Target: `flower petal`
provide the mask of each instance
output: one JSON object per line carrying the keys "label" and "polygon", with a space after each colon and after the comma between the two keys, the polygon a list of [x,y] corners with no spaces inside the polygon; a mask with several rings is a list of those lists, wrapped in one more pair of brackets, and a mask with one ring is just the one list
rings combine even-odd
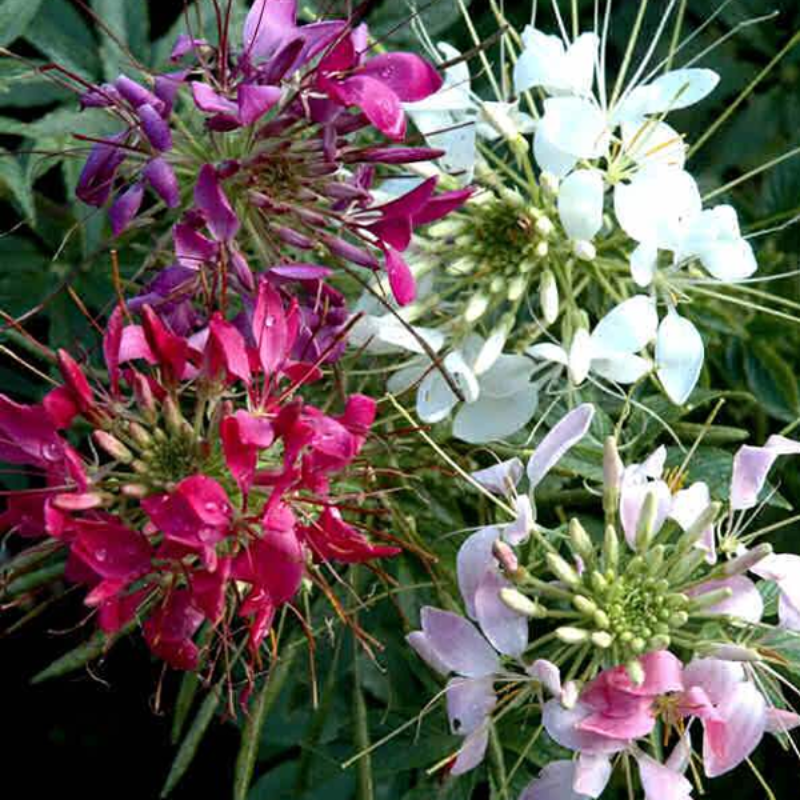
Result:
{"label": "flower petal", "polygon": [[701,337],[693,323],[671,310],[660,324],[656,341],[656,373],[667,395],[674,404],[681,405],[688,399],[698,380],[704,359],[704,345]]}
{"label": "flower petal", "polygon": [[527,618],[509,608],[500,598],[500,590],[512,586],[497,570],[489,570],[484,573],[475,595],[475,604],[477,620],[483,633],[496,650],[507,656],[520,657],[528,644],[528,634],[529,622]]}
{"label": "flower petal", "polygon": [[563,417],[546,435],[535,450],[527,465],[527,474],[532,489],[536,487],[561,458],[578,442],[585,436],[591,425],[595,411],[594,405],[586,403],[579,406]]}
{"label": "flower petal", "polygon": [[451,670],[466,677],[483,677],[495,674],[500,670],[500,662],[497,654],[472,623],[457,614],[429,607],[423,607],[421,612],[422,628],[428,639],[442,663],[447,665]]}
{"label": "flower petal", "polygon": [[500,535],[500,530],[496,527],[488,527],[480,530],[468,537],[460,547],[457,556],[457,576],[460,592],[469,616],[474,620],[477,615],[475,597],[484,575],[488,570],[497,568],[493,552],[493,545]]}
{"label": "flower petal", "polygon": [[637,353],[655,338],[658,322],[654,302],[649,296],[641,294],[620,303],[600,320],[591,335],[593,354],[597,357],[602,357],[608,353]]}
{"label": "flower petal", "polygon": [[561,222],[568,236],[574,239],[591,241],[601,228],[603,219],[604,182],[601,174],[598,170],[586,169],[579,169],[567,176],[560,185],[558,195],[558,211]]}
{"label": "flower petal", "polygon": [[636,759],[638,764],[640,776],[645,795],[645,800],[691,800],[692,783],[679,773],[644,754],[637,754]]}
{"label": "flower petal", "polygon": [[800,454],[800,443],[779,435],[771,435],[763,447],[745,445],[738,450],[734,457],[730,496],[730,502],[732,510],[739,510],[751,508],[757,504],[759,495],[766,481],[767,476],[775,460],[781,455]]}
{"label": "flower petal", "polygon": [[447,710],[452,733],[459,735],[467,736],[484,724],[496,705],[497,699],[493,686],[492,676],[468,679],[456,677],[449,681],[446,690]]}

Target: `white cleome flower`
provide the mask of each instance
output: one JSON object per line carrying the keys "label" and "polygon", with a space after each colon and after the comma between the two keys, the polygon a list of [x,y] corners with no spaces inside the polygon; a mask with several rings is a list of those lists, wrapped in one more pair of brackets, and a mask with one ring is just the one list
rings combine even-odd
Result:
{"label": "white cleome flower", "polygon": [[[455,437],[471,443],[483,443],[508,437],[524,427],[533,415],[538,405],[538,388],[530,382],[536,365],[525,356],[496,354],[493,343],[473,334],[464,343],[461,348],[448,354],[439,367],[423,356],[393,375],[388,384],[389,391],[398,394],[418,384],[416,404],[417,414],[424,423],[435,423],[447,419],[459,405],[459,399],[442,373],[443,369],[462,394],[464,401],[455,413],[453,431]],[[494,359],[487,355],[487,347],[493,353]]]}

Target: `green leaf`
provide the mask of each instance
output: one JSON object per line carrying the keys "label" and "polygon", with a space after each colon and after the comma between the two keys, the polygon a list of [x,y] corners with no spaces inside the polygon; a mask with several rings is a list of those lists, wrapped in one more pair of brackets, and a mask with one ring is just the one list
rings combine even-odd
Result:
{"label": "green leaf", "polygon": [[136,61],[148,64],[150,60],[148,4],[139,0],[91,0],[91,6],[104,25],[99,26],[101,42],[100,53],[105,80],[112,81],[122,73],[130,73],[136,69]]}
{"label": "green leaf", "polygon": [[44,0],[0,0],[0,46],[5,46],[11,43],[24,34],[36,16]]}
{"label": "green leaf", "polygon": [[54,661],[47,667],[38,673],[31,679],[31,683],[35,685],[79,670],[95,659],[101,656],[111,645],[117,637],[108,636],[101,631],[96,631],[94,635],[88,640]]}
{"label": "green leaf", "polygon": [[768,342],[760,338],[753,338],[745,352],[745,370],[750,389],[769,414],[781,420],[792,421],[800,414],[800,396],[795,371],[773,348]]}
{"label": "green leaf", "polygon": [[177,785],[190,766],[196,754],[198,748],[213,718],[219,704],[222,692],[222,686],[219,682],[208,694],[201,705],[177,753],[160,795],[163,798],[167,797]]}
{"label": "green leaf", "polygon": [[240,747],[236,762],[234,779],[233,800],[246,800],[254,769],[262,729],[266,716],[279,694],[291,671],[293,662],[299,648],[288,648],[268,674],[264,684],[254,701],[242,733]]}
{"label": "green leaf", "polygon": [[33,23],[26,32],[25,37],[28,42],[54,62],[86,79],[91,80],[98,76],[100,66],[96,51],[96,43],[89,28],[75,8],[66,0],[50,0],[42,6]]}
{"label": "green leaf", "polygon": [[44,62],[37,60],[31,60],[24,64],[8,58],[0,60],[0,107],[25,108],[46,105],[73,97],[72,93],[36,71],[36,67],[41,66]]}
{"label": "green leaf", "polygon": [[11,195],[22,211],[24,215],[31,223],[35,223],[35,209],[32,191],[32,187],[20,162],[14,155],[5,151],[0,151],[0,183]]}

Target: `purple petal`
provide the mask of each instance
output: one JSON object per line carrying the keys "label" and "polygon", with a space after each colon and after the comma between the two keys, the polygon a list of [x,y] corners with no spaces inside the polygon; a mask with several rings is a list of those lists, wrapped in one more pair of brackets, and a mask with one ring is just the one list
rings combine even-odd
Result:
{"label": "purple petal", "polygon": [[637,757],[640,776],[645,795],[645,800],[691,800],[692,784],[681,774],[658,762],[646,755],[640,753]]}
{"label": "purple petal", "polygon": [[574,788],[576,768],[576,763],[572,761],[562,760],[552,762],[543,768],[538,776],[528,785],[520,796],[518,800],[585,800],[586,795],[578,794]]}
{"label": "purple petal", "polygon": [[238,116],[238,108],[235,103],[225,98],[212,89],[208,84],[194,81],[189,83],[193,96],[196,107],[206,113],[222,114]]}
{"label": "purple petal", "polygon": [[423,630],[442,663],[447,664],[451,670],[466,677],[481,677],[496,674],[500,667],[499,657],[471,622],[456,614],[429,607],[422,607],[421,616]]}
{"label": "purple petal", "polygon": [[448,665],[443,662],[439,657],[436,651],[423,631],[415,631],[410,633],[406,637],[406,641],[429,666],[437,672],[443,675],[447,675],[451,671]]}
{"label": "purple petal", "polygon": [[159,151],[164,152],[172,149],[173,145],[171,132],[168,124],[160,115],[153,106],[146,104],[142,104],[137,110],[144,132],[152,146]]}
{"label": "purple petal", "polygon": [[475,768],[483,761],[488,743],[489,730],[487,725],[476,730],[467,736],[458,752],[456,759],[450,771],[450,775],[457,776],[463,774]]}
{"label": "purple petal", "polygon": [[486,489],[497,494],[508,495],[518,484],[523,472],[523,464],[519,458],[515,457],[478,471],[472,472],[471,477],[479,484]]}
{"label": "purple petal", "polygon": [[527,674],[539,681],[546,690],[554,697],[559,698],[562,692],[562,688],[560,670],[557,665],[546,659],[538,659],[526,669]]}
{"label": "purple petal", "polygon": [[217,241],[232,241],[239,229],[239,221],[219,183],[216,172],[213,166],[206,164],[201,169],[194,192],[195,202],[202,213],[212,234]]}
{"label": "purple petal", "polygon": [[579,406],[563,417],[549,432],[537,447],[527,465],[527,474],[532,488],[536,487],[559,460],[579,441],[583,438],[589,429],[595,412],[594,406],[587,403]]}
{"label": "purple petal", "polygon": [[165,106],[164,114],[165,118],[172,110],[177,93],[189,74],[189,70],[181,70],[170,73],[165,73],[157,76],[155,82],[154,90],[157,97],[162,100]]}
{"label": "purple petal", "polygon": [[75,194],[86,204],[98,207],[103,206],[110,196],[113,186],[115,175],[119,167],[125,159],[125,151],[116,144],[124,142],[125,134],[119,134],[109,138],[108,142],[97,143],[92,148],[79,178]]}
{"label": "purple petal", "polygon": [[607,785],[613,769],[611,761],[607,755],[581,753],[577,761],[572,788],[580,795],[595,798],[600,797]]}
{"label": "purple petal", "polygon": [[497,700],[491,677],[467,679],[459,676],[449,681],[446,689],[447,709],[452,732],[459,735],[467,736],[484,724],[496,705]]}
{"label": "purple petal", "polygon": [[321,280],[327,278],[332,274],[332,270],[328,267],[312,264],[296,263],[298,264],[283,264],[269,268],[268,273],[285,279],[302,281],[305,280]]}
{"label": "purple petal", "polygon": [[144,185],[138,182],[116,198],[109,212],[109,216],[114,236],[119,236],[128,226],[138,213],[144,196]]}
{"label": "purple petal", "polygon": [[502,588],[511,588],[511,583],[494,570],[487,570],[481,580],[475,595],[475,603],[477,620],[483,633],[496,650],[505,655],[519,657],[528,645],[529,619],[511,609],[501,600],[499,593]]}
{"label": "purple petal", "polygon": [[243,41],[244,47],[252,59],[263,58],[272,55],[285,40],[293,35],[297,28],[296,23],[297,5],[296,0],[256,0],[246,18],[243,33]]}
{"label": "purple petal", "polygon": [[800,454],[800,443],[778,435],[771,435],[763,447],[758,447],[747,445],[741,447],[734,457],[730,496],[730,505],[733,510],[740,510],[754,507],[757,503],[759,494],[763,487],[770,469],[779,455]]}
{"label": "purple petal", "polygon": [[180,204],[180,188],[175,174],[172,168],[164,158],[154,158],[149,161],[142,174],[154,190],[169,208],[177,208]]}
{"label": "purple petal", "polygon": [[520,545],[526,541],[534,527],[535,521],[535,517],[534,510],[529,497],[526,495],[520,495],[514,499],[513,503],[516,513],[516,518],[514,522],[506,526],[503,531],[503,537],[505,541],[514,546]]}
{"label": "purple petal", "polygon": [[282,92],[280,88],[275,86],[262,86],[247,84],[241,84],[237,93],[239,119],[243,125],[250,126],[262,117],[280,100]]}
{"label": "purple petal", "polygon": [[202,264],[210,262],[216,258],[218,251],[218,245],[198,232],[188,224],[180,223],[173,228],[173,239],[177,260],[183,266],[196,271]]}
{"label": "purple petal", "polygon": [[154,94],[139,84],[124,75],[116,79],[114,86],[119,92],[130,104],[136,108],[146,104],[150,105],[160,113],[164,108],[164,103]]}
{"label": "purple petal", "polygon": [[374,78],[388,88],[403,102],[415,102],[425,99],[442,87],[443,79],[433,66],[423,58],[411,53],[396,52],[382,54],[370,59],[361,70],[361,74]]}
{"label": "purple petal", "polygon": [[492,549],[494,542],[500,537],[500,528],[488,527],[480,530],[468,537],[461,546],[457,555],[457,574],[459,588],[469,616],[474,620],[477,616],[475,596],[485,573],[489,570],[497,568]]}

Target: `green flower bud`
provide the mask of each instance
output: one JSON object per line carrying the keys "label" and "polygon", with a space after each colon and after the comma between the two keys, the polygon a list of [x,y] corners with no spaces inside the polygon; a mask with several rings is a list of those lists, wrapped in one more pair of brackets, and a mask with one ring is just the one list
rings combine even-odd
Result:
{"label": "green flower bud", "polygon": [[580,577],[574,568],[564,559],[556,553],[548,553],[546,557],[547,563],[550,570],[558,579],[569,586],[573,587],[580,584]]}
{"label": "green flower bud", "polygon": [[500,590],[500,599],[510,609],[518,613],[531,618],[540,619],[547,616],[547,610],[542,606],[529,598],[517,590],[509,587],[506,587]]}
{"label": "green flower bud", "polygon": [[590,634],[587,630],[570,626],[563,626],[556,629],[555,634],[559,640],[566,644],[578,644],[583,643],[589,640]]}
{"label": "green flower bud", "polygon": [[569,524],[569,532],[572,548],[581,558],[588,562],[592,560],[594,556],[594,546],[590,536],[577,518],[573,518]]}

